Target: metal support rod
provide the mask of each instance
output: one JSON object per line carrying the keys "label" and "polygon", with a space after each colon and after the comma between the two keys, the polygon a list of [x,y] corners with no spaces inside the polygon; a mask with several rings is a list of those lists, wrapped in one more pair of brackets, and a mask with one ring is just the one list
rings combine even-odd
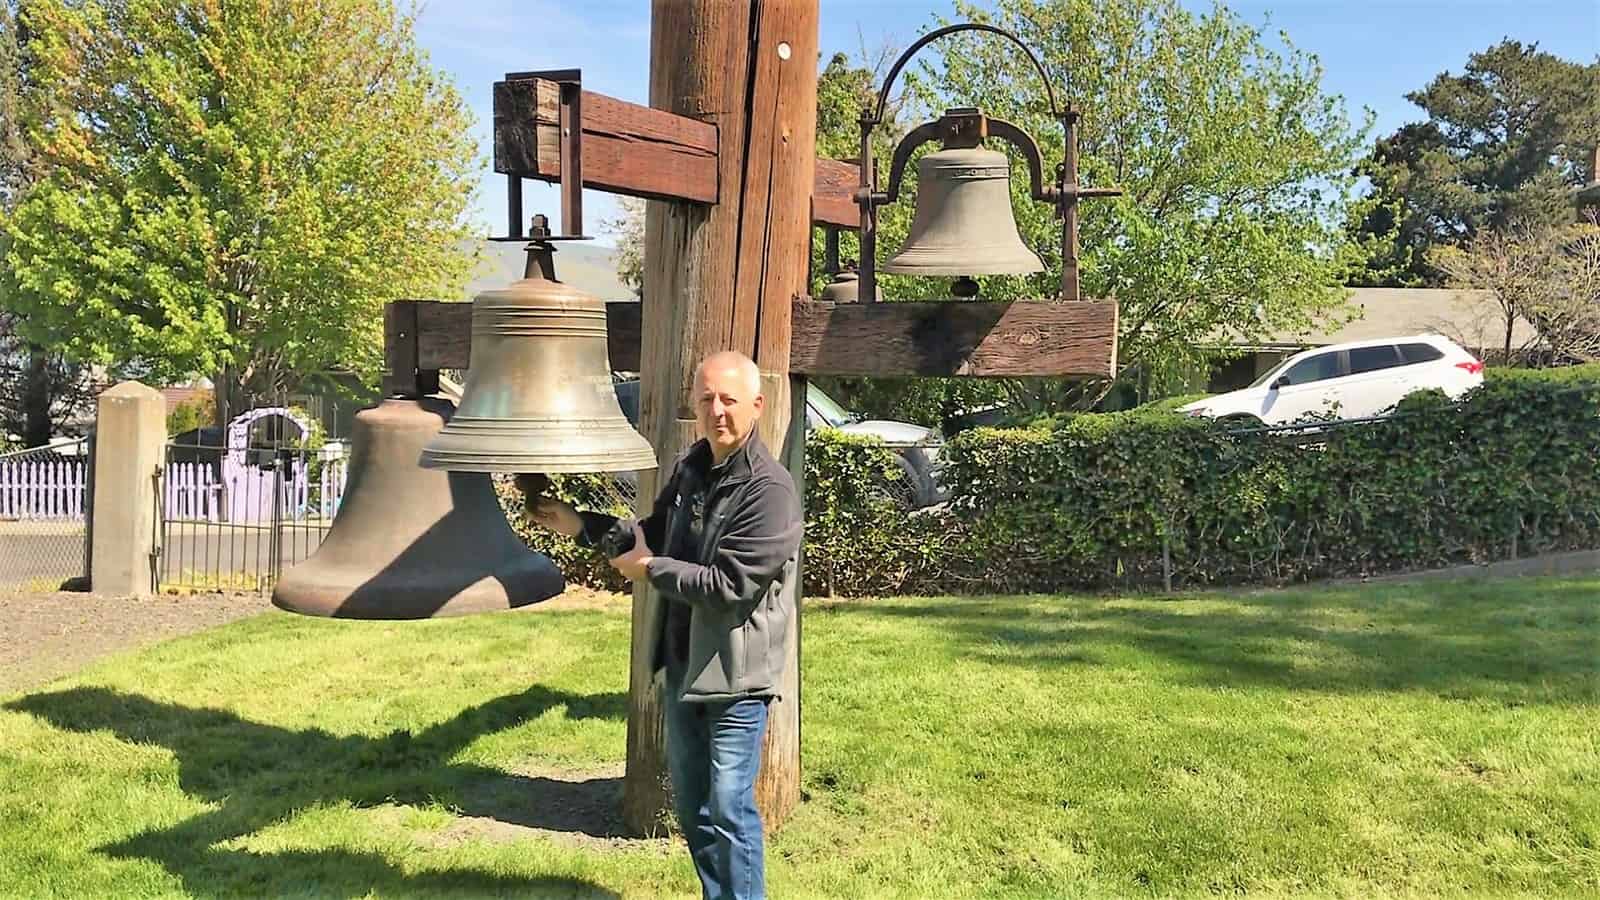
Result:
{"label": "metal support rod", "polygon": [[1078,198],[1078,151],[1076,125],[1079,113],[1069,104],[1062,120],[1064,128],[1064,161],[1060,178],[1061,188],[1058,200],[1060,214],[1063,219],[1061,293],[1062,300],[1081,300],[1079,271],[1077,206]]}
{"label": "metal support rod", "polygon": [[507,175],[508,227],[508,236],[513,239],[520,239],[523,235],[522,219],[523,215],[522,194],[522,176],[514,174]]}
{"label": "metal support rod", "polygon": [[875,123],[864,112],[861,121],[861,151],[860,156],[861,186],[858,192],[858,203],[861,209],[860,244],[858,267],[858,302],[869,303],[877,302],[878,294],[876,286],[876,164],[872,154],[871,135]]}
{"label": "metal support rod", "polygon": [[562,227],[566,235],[582,235],[582,148],[581,83],[575,80],[560,82],[561,175],[561,203]]}

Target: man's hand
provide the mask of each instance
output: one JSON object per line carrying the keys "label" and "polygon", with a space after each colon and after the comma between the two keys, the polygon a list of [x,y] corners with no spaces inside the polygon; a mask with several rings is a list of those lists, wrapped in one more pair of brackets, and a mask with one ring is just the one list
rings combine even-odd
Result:
{"label": "man's hand", "polygon": [[515,483],[524,494],[524,507],[529,519],[539,526],[569,537],[576,537],[582,531],[582,521],[574,507],[562,501],[541,495],[549,484],[548,478],[539,474],[529,475],[517,475]]}
{"label": "man's hand", "polygon": [[654,555],[639,524],[634,523],[634,545],[631,550],[609,561],[624,577],[633,580],[641,580],[646,577],[648,564]]}

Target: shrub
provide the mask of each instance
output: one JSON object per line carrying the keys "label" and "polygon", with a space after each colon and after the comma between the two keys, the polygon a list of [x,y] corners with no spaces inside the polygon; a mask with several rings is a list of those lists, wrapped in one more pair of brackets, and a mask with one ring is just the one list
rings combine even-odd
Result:
{"label": "shrub", "polygon": [[[948,505],[908,513],[878,488],[897,473],[893,453],[870,438],[823,429],[807,439],[805,574],[807,593],[849,595],[986,591],[1052,591],[1075,588],[1277,583],[1501,559],[1530,553],[1600,546],[1600,364],[1556,370],[1492,371],[1483,385],[1456,404],[1437,391],[1417,392],[1386,420],[1304,433],[1236,432],[1206,419],[1181,416],[1161,407],[1037,420],[1027,427],[978,429],[958,435],[944,450]],[[529,541],[555,559],[573,582],[622,587],[609,565],[564,540],[540,534]],[[604,504],[603,481],[562,479],[563,497]]]}

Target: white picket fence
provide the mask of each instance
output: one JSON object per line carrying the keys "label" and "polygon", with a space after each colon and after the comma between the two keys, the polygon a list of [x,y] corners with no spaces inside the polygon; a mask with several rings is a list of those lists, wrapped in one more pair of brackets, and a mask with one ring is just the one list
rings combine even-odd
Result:
{"label": "white picket fence", "polygon": [[[0,519],[45,519],[84,520],[88,469],[88,460],[22,459],[0,459]],[[223,484],[215,468],[207,463],[168,463],[162,483],[164,512],[167,520],[222,521],[228,517],[223,505]],[[297,520],[313,517],[333,517],[347,481],[347,460],[339,459],[325,461],[314,489],[303,469],[295,478],[282,480],[282,517]],[[262,499],[270,511],[271,496]],[[310,503],[314,494],[318,502],[314,507]]]}
{"label": "white picket fence", "polygon": [[[270,518],[272,499],[267,487],[275,482],[271,478],[264,478],[250,486],[242,480],[234,486],[235,499],[231,511],[224,506],[224,480],[211,465],[203,463],[168,463],[163,480],[165,518],[170,521],[180,520],[217,522],[235,518],[241,521],[261,521]],[[325,461],[314,487],[304,468],[299,466],[294,475],[276,482],[281,493],[279,513],[283,519],[296,521],[312,518],[333,518],[347,482],[347,459],[334,459]]]}
{"label": "white picket fence", "polygon": [[220,521],[223,514],[221,480],[211,465],[204,463],[167,463],[161,484],[163,489],[163,506],[166,520],[191,520]]}
{"label": "white picket fence", "polygon": [[58,519],[73,520],[85,518],[84,499],[86,492],[88,469],[87,460],[31,459],[24,455],[18,458],[0,459],[0,519]]}

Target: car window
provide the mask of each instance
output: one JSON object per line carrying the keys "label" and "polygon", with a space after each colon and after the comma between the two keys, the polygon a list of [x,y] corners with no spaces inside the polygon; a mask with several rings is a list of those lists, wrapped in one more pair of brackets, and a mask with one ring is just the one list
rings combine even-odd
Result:
{"label": "car window", "polygon": [[1350,375],[1359,374],[1391,368],[1401,365],[1401,360],[1394,345],[1381,345],[1349,349],[1349,365]]}
{"label": "car window", "polygon": [[807,396],[808,411],[814,414],[824,424],[834,427],[842,426],[850,423],[852,418],[850,414],[833,399],[819,388],[813,385],[808,385]]}
{"label": "car window", "polygon": [[1329,352],[1310,357],[1299,362],[1287,369],[1281,378],[1287,380],[1288,385],[1298,385],[1337,377],[1338,373],[1337,353]]}
{"label": "car window", "polygon": [[1443,352],[1433,345],[1424,343],[1408,343],[1399,345],[1400,352],[1406,364],[1414,364],[1434,361],[1443,357]]}

